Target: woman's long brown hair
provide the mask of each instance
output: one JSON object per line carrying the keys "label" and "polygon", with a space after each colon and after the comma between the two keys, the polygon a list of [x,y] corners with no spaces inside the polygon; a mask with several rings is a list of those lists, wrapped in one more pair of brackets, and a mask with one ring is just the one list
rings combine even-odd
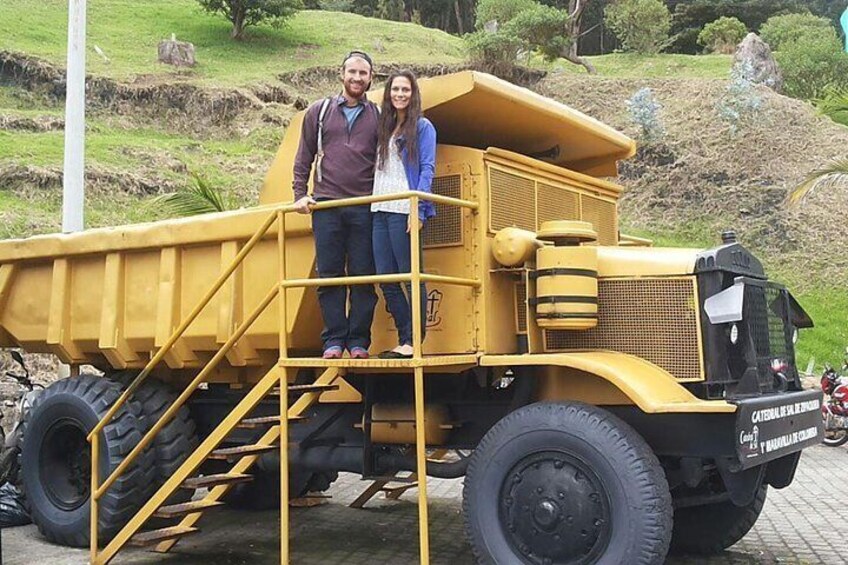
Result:
{"label": "woman's long brown hair", "polygon": [[408,79],[412,89],[409,103],[406,110],[406,117],[400,128],[400,134],[405,140],[409,162],[413,162],[418,159],[418,152],[417,125],[422,113],[419,87],[414,73],[408,70],[401,70],[390,75],[385,85],[378,128],[378,142],[377,151],[378,155],[377,166],[382,169],[388,157],[389,145],[392,134],[397,126],[397,112],[391,101],[391,88],[395,78],[404,77]]}

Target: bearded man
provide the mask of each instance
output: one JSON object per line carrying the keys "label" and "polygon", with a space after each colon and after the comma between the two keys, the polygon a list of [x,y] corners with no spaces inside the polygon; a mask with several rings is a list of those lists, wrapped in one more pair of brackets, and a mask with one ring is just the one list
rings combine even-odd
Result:
{"label": "bearded man", "polygon": [[[364,96],[372,84],[373,62],[365,52],[353,51],[346,56],[341,67],[342,92],[338,95],[316,102],[309,107],[304,118],[299,146],[294,164],[293,187],[296,211],[312,215],[312,220],[318,275],[323,278],[375,274],[372,246],[372,215],[368,204],[312,211],[312,206],[317,202],[372,195],[378,131],[378,108]],[[345,286],[324,286],[317,289],[324,325],[322,335],[323,357],[329,359],[341,358],[346,348],[352,358],[367,358],[371,340],[371,326],[377,298],[373,285],[354,285],[349,288]],[[314,163],[313,194],[307,194],[308,182]],[[348,292],[350,296],[350,308],[348,313]]]}

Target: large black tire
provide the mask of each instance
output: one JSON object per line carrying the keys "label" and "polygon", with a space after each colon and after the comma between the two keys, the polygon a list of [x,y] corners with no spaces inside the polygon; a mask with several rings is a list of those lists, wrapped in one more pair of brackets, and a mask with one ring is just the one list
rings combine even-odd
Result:
{"label": "large black tire", "polygon": [[708,505],[682,508],[675,510],[671,549],[673,553],[708,555],[718,554],[735,544],[747,534],[756,522],[765,503],[767,492],[767,485],[763,484],[750,504],[740,507],[729,501]]}
{"label": "large black tire", "polygon": [[[183,405],[176,414],[159,432],[153,440],[153,450],[155,454],[155,478],[151,489],[154,493],[182,464],[195,450],[199,444],[195,425],[187,405]],[[148,377],[132,397],[142,406],[141,433],[146,434],[177,398],[168,385],[154,378]],[[109,376],[125,389],[137,375],[137,372],[125,371]],[[185,489],[179,489],[168,498],[167,504],[174,504],[191,500],[192,491]]]}
{"label": "large black tire", "polygon": [[[241,510],[256,511],[279,509],[280,505],[280,491],[279,472],[273,472],[254,468],[251,472],[254,477],[252,481],[235,485],[226,494],[224,500],[230,507]],[[322,492],[328,490],[333,482],[338,478],[338,473],[311,473],[290,469],[289,494],[290,498],[298,498],[309,492]]]}
{"label": "large black tire", "polygon": [[488,431],[473,454],[464,482],[463,507],[466,529],[476,561],[485,564],[503,564],[588,563],[650,565],[663,563],[669,547],[672,522],[672,506],[667,481],[658,460],[641,436],[623,421],[602,409],[577,402],[531,404],[508,414]]}
{"label": "large black tire", "polygon": [[[122,391],[117,384],[106,379],[86,374],[56,381],[39,395],[23,422],[21,464],[22,488],[33,521],[49,541],[67,546],[88,547],[90,533],[90,446],[86,439],[87,435],[119,397]],[[153,452],[146,449],[99,500],[99,538],[107,541],[128,521],[146,500],[153,474]],[[127,402],[100,434],[99,474],[101,483],[141,440],[141,407],[137,402]]]}

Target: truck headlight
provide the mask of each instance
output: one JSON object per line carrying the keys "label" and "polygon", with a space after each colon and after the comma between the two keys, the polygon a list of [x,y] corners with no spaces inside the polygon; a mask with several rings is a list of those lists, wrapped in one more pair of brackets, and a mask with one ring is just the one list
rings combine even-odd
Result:
{"label": "truck headlight", "polygon": [[792,339],[792,343],[795,344],[797,343],[799,335],[798,329],[797,328],[793,328]]}
{"label": "truck headlight", "polygon": [[739,335],[739,332],[737,324],[733,323],[730,329],[729,337],[731,344],[735,345],[737,343]]}

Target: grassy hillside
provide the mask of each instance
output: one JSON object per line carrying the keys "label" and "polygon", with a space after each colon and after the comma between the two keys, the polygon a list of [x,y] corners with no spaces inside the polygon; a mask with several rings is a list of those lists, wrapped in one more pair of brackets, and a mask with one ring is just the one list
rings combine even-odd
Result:
{"label": "grassy hillside", "polygon": [[[464,57],[461,39],[440,31],[415,25],[367,18],[349,13],[306,11],[299,13],[280,30],[264,25],[248,28],[247,41],[236,42],[229,39],[230,24],[223,17],[206,14],[195,0],[88,0],[87,38],[88,42],[87,69],[90,73],[126,81],[139,76],[176,74],[170,67],[157,63],[157,43],[175,33],[178,39],[195,44],[198,64],[194,69],[178,73],[202,82],[217,85],[241,85],[270,80],[277,74],[318,65],[337,64],[344,53],[353,49],[363,49],[372,53],[378,62],[424,63],[428,62],[457,63]],[[67,41],[67,0],[4,0],[0,5],[0,49],[18,50],[64,66]],[[94,44],[98,46],[111,61],[106,61],[93,51]]]}

